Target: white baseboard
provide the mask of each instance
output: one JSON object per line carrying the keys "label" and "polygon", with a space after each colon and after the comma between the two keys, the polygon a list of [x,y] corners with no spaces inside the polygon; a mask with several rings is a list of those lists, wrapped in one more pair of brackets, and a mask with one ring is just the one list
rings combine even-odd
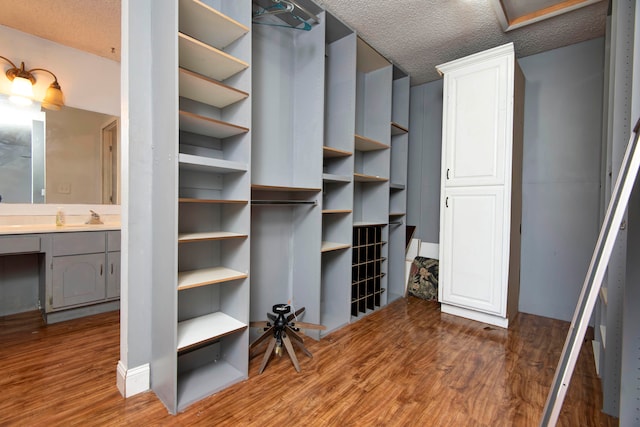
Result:
{"label": "white baseboard", "polygon": [[127,370],[122,361],[119,361],[117,367],[117,387],[123,397],[127,398],[146,391],[149,390],[150,369],[148,364],[143,365]]}

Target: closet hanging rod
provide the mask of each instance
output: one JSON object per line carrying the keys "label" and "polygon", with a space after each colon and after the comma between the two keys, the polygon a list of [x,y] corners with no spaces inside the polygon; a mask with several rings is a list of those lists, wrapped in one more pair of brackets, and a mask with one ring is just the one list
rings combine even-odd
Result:
{"label": "closet hanging rod", "polygon": [[310,205],[317,206],[317,200],[311,201],[307,201],[285,200],[251,200],[251,205]]}
{"label": "closet hanging rod", "polygon": [[262,11],[253,14],[253,19],[271,15],[276,15],[286,13],[290,13],[295,16],[303,22],[304,22],[301,17],[297,17],[294,12],[296,8],[303,12],[311,20],[316,24],[320,23],[319,17],[302,6],[295,0],[271,0],[275,5],[266,8],[261,6]]}
{"label": "closet hanging rod", "polygon": [[320,23],[320,21],[318,17],[307,9],[302,6],[295,0],[287,0],[299,9],[308,16],[309,16],[309,19],[313,20],[316,24]]}

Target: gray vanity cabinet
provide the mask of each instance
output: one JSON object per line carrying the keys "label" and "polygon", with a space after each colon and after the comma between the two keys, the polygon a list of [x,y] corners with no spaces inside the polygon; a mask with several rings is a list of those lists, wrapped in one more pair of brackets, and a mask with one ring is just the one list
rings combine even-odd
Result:
{"label": "gray vanity cabinet", "polygon": [[52,247],[53,251],[51,264],[52,276],[50,302],[51,309],[56,310],[69,308],[86,304],[96,303],[119,296],[120,246],[120,233],[116,231],[100,232],[59,233],[53,236]]}

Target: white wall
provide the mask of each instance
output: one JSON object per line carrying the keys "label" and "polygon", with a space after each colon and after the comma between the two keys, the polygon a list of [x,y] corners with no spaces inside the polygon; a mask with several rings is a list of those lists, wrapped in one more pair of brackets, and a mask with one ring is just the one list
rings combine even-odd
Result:
{"label": "white wall", "polygon": [[[526,81],[525,96],[522,242],[520,311],[565,320],[571,319],[599,230],[600,154],[601,147],[604,40],[600,38],[519,59]],[[408,222],[417,224],[416,236],[429,241],[438,242],[439,224],[433,217],[439,210],[439,182],[442,100],[442,82],[438,81],[411,88],[412,103],[409,156],[408,205]]]}
{"label": "white wall", "polygon": [[[120,115],[120,63],[62,45],[0,25],[0,54],[10,60],[19,67],[21,61],[25,63],[25,69],[42,68],[47,69],[54,73],[57,78],[65,97],[65,105],[77,108],[118,116]],[[53,78],[47,73],[37,72],[33,74],[37,80],[34,88],[34,92],[37,99],[42,99]],[[0,59],[0,66],[3,71],[0,76],[0,93],[9,93],[11,83],[3,74],[11,65],[5,61]]]}

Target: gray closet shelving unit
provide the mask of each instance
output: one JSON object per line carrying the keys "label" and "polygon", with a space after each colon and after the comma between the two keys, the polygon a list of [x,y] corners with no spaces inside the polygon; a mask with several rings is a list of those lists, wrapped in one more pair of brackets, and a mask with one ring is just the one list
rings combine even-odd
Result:
{"label": "gray closet shelving unit", "polygon": [[[175,245],[165,251],[176,258],[163,264],[171,274],[154,284],[152,317],[153,335],[151,387],[172,413],[181,411],[194,402],[248,377],[249,344],[251,336],[250,320],[265,320],[275,303],[289,303],[295,310],[305,306],[304,321],[328,326],[323,335],[352,322],[352,239],[354,232],[373,226],[379,267],[377,301],[373,308],[387,304],[387,257],[404,258],[404,244],[397,246],[395,232],[389,233],[390,207],[395,214],[406,210],[406,136],[391,137],[394,128],[408,128],[408,77],[356,36],[355,32],[310,0],[296,0],[303,22],[284,13],[270,14],[251,20],[254,14],[274,5],[270,0],[168,0],[158,7],[153,33],[163,41],[165,67],[158,71],[173,85],[167,88],[166,104],[158,105],[157,116],[162,116],[163,131],[175,131],[175,145],[166,147],[175,157],[176,186],[167,199],[175,209],[166,215],[175,233]],[[320,331],[306,331],[312,338],[320,339]],[[399,277],[393,287],[403,287],[404,277]]]}
{"label": "gray closet shelving unit", "polygon": [[356,90],[356,113],[354,143],[354,216],[351,314],[354,319],[359,315],[368,313],[378,307],[386,305],[388,292],[388,259],[389,219],[391,143],[393,65],[359,37],[357,41]]}
{"label": "gray closet shelving unit", "polygon": [[389,270],[388,279],[389,290],[388,301],[390,302],[403,296],[405,287],[405,262],[407,197],[406,193],[407,183],[408,155],[410,78],[408,74],[394,64],[393,69],[392,104],[390,177],[389,218],[389,255],[388,266]]}
{"label": "gray closet shelving unit", "polygon": [[350,280],[351,262],[351,237],[353,218],[353,191],[355,112],[356,74],[356,51],[357,37],[355,32],[326,11],[325,89],[325,105],[323,161],[322,248],[321,283],[321,322],[327,329],[321,333],[325,335],[349,323]]}
{"label": "gray closet shelving unit", "polygon": [[251,90],[251,44],[250,27],[251,5],[250,0],[177,0],[171,15],[165,7],[165,22],[173,22],[174,43],[175,69],[170,74],[178,89],[179,98],[174,100],[174,119],[178,125],[175,147],[178,187],[175,191],[177,261],[174,278],[154,285],[154,340],[151,373],[152,388],[172,413],[184,410],[189,404],[248,377],[249,265],[251,138],[251,108],[249,98]]}
{"label": "gray closet shelving unit", "polygon": [[[306,25],[286,12],[261,16],[253,24],[253,86],[251,250],[251,320],[264,320],[275,303],[291,303],[294,309],[306,307],[304,321],[326,325],[327,331],[307,331],[314,339],[327,334],[387,303],[388,287],[392,286],[393,299],[401,296],[404,288],[404,217],[406,210],[407,139],[409,98],[409,76],[369,46],[349,27],[310,0],[296,0],[312,17],[295,8],[295,13],[305,18]],[[354,262],[353,235],[364,227],[375,227],[377,266],[369,283],[376,282],[375,304],[353,317]],[[274,10],[274,4],[268,0],[254,0],[254,14]],[[393,274],[393,285],[388,282],[388,273]]]}

